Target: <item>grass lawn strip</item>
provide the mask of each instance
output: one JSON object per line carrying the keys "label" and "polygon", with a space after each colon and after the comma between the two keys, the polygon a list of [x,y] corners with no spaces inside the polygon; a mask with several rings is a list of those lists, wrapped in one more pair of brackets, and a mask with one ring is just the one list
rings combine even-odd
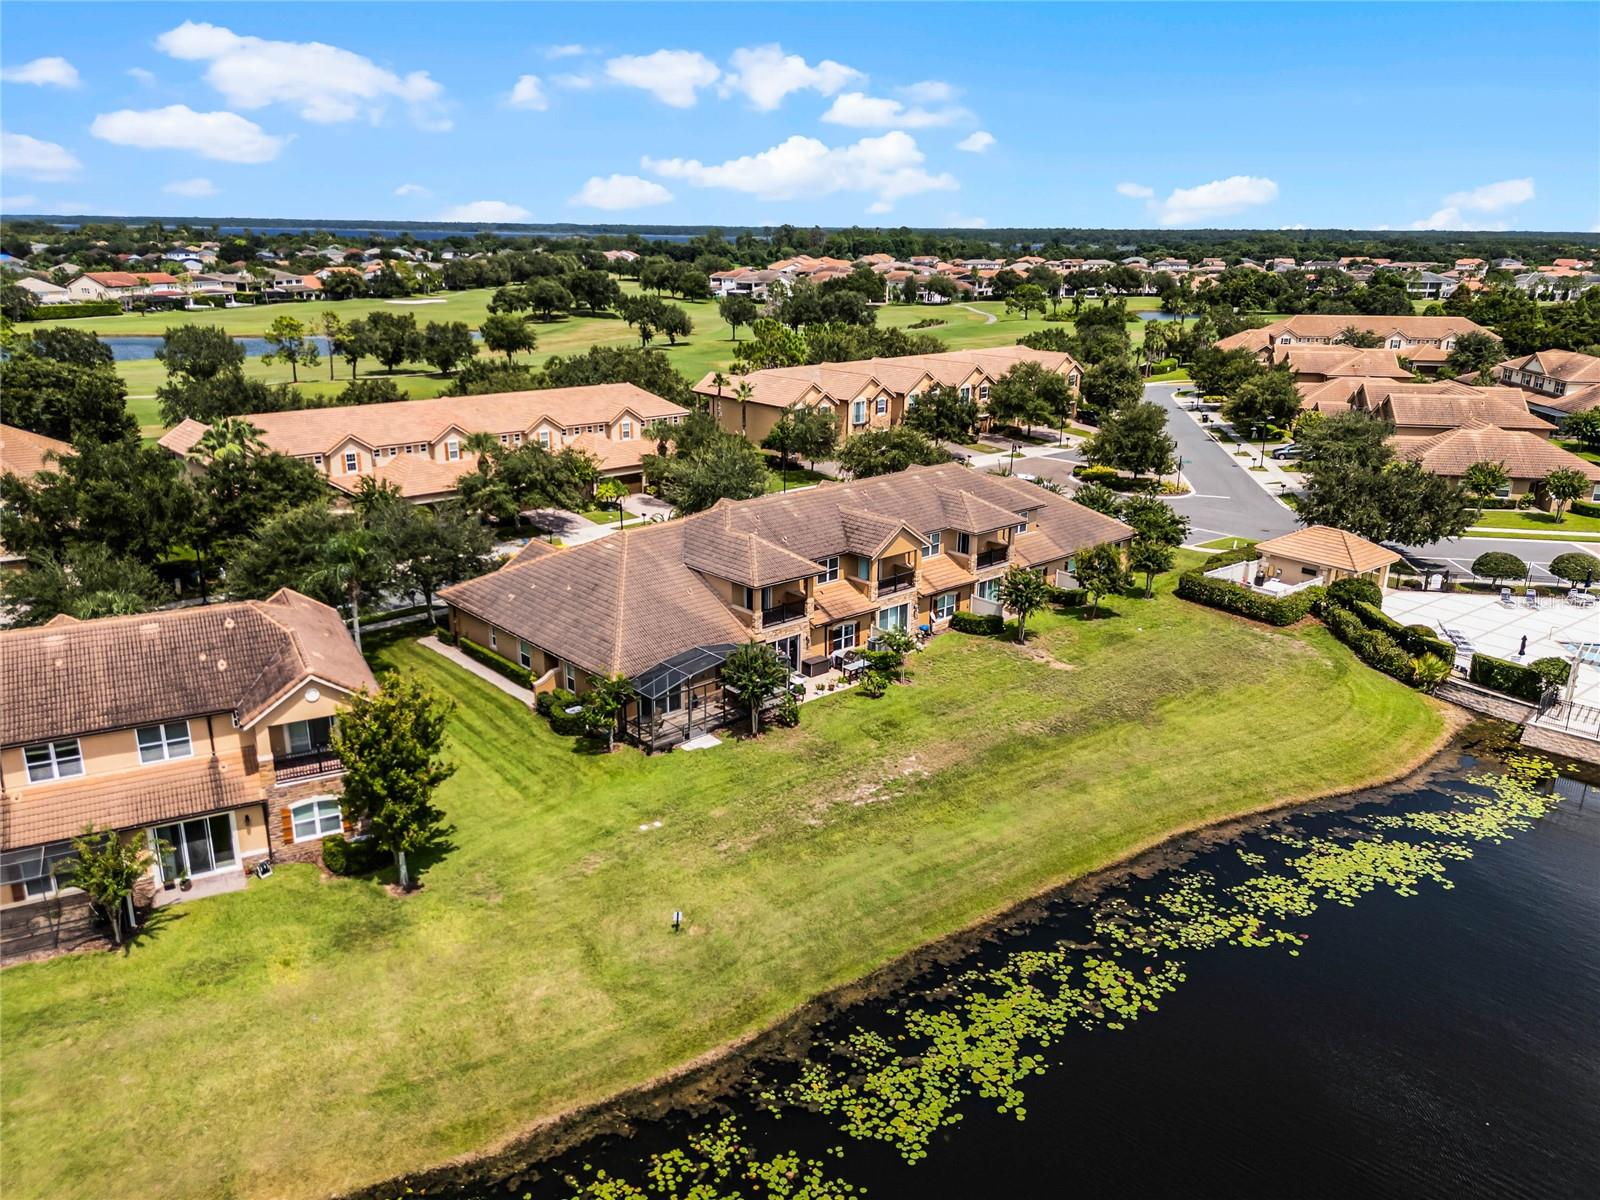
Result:
{"label": "grass lawn strip", "polygon": [[[534,722],[520,705],[407,640],[383,647],[379,665],[411,668],[457,699],[448,752],[461,766],[440,797],[455,828],[449,852],[419,863],[425,890],[399,902],[373,880],[326,879],[312,866],[287,866],[245,891],[170,908],[127,957],[89,953],[6,970],[0,1110],[8,1135],[7,1187],[16,1194],[320,1196],[491,1145],[535,1121],[643,1082],[776,1020],[802,1003],[934,939],[1186,829],[1236,814],[1384,779],[1432,753],[1447,725],[1440,707],[1359,664],[1320,627],[1273,631],[1173,599],[1169,575],[1156,601],[1112,600],[1107,620],[1045,615],[1027,649],[951,633],[914,658],[914,682],[873,703],[851,693],[805,706],[801,727],[694,755],[588,754]],[[674,907],[687,913],[683,936],[666,929]]]}

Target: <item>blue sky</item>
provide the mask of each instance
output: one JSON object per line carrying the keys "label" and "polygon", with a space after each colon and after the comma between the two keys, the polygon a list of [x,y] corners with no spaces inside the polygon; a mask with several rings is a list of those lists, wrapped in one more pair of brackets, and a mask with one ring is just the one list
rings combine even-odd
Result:
{"label": "blue sky", "polygon": [[51,4],[6,2],[1,80],[3,211],[370,219],[938,225],[1595,229],[1600,218],[1600,9],[1594,4],[913,5]]}

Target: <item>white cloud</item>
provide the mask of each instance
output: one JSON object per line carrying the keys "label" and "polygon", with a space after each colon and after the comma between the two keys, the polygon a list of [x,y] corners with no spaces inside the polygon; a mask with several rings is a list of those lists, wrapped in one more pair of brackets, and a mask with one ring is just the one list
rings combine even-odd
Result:
{"label": "white cloud", "polygon": [[375,121],[382,116],[387,99],[406,103],[418,127],[442,132],[451,124],[438,114],[443,88],[423,70],[400,76],[362,55],[320,42],[288,42],[239,35],[224,27],[187,21],[157,38],[156,47],[174,59],[209,62],[204,78],[234,105],[249,110],[277,103],[288,105],[309,121],[332,124],[365,116]]}
{"label": "white cloud", "polygon": [[674,197],[668,189],[659,183],[633,175],[613,174],[607,177],[592,176],[568,204],[610,210],[632,209],[670,202]]}
{"label": "white cloud", "polygon": [[1268,177],[1232,176],[1193,187],[1176,189],[1156,207],[1158,219],[1165,226],[1193,223],[1236,213],[1253,206],[1272,202],[1278,195],[1278,185]]}
{"label": "white cloud", "polygon": [[696,51],[662,49],[645,56],[620,56],[606,61],[606,75],[618,83],[647,91],[669,106],[681,108],[693,107],[697,100],[698,89],[710,86],[720,78],[721,72],[708,58]]}
{"label": "white cloud", "polygon": [[959,89],[945,81],[925,80],[897,89],[904,96],[912,102],[926,104],[945,103],[955,100],[961,93]]}
{"label": "white cloud", "polygon": [[193,178],[191,179],[175,181],[164,186],[163,191],[168,194],[192,198],[208,197],[216,195],[218,188],[207,178]]}
{"label": "white cloud", "polygon": [[1528,177],[1500,181],[1444,196],[1439,209],[1428,217],[1411,224],[1412,229],[1467,230],[1494,230],[1508,228],[1506,221],[1490,222],[1469,214],[1488,214],[1497,213],[1533,199],[1536,193],[1533,179]]}
{"label": "white cloud", "polygon": [[510,94],[508,102],[513,108],[541,111],[548,109],[548,102],[539,76],[526,74],[518,78]]}
{"label": "white cloud", "polygon": [[550,59],[557,59],[582,56],[591,52],[587,47],[581,44],[562,44],[548,46],[545,51],[545,56]]}
{"label": "white cloud", "polygon": [[42,181],[58,181],[72,178],[81,170],[82,164],[73,154],[58,144],[37,139],[28,135],[6,132],[0,134],[0,171]]}
{"label": "white cloud", "polygon": [[1294,223],[1278,227],[1283,231],[1297,231],[1309,228],[1305,223]]}
{"label": "white cloud", "polygon": [[0,70],[0,80],[11,83],[74,88],[80,85],[79,73],[69,61],[59,56],[40,57],[21,66]]}
{"label": "white cloud", "polygon": [[1121,182],[1116,185],[1115,191],[1122,196],[1135,199],[1148,199],[1154,196],[1153,188],[1133,182]]}
{"label": "white cloud", "polygon": [[466,223],[519,222],[530,216],[529,210],[517,205],[498,200],[479,200],[445,209],[438,218],[443,221]]}
{"label": "white cloud", "polygon": [[0,196],[0,211],[9,211],[14,212],[20,209],[30,209],[37,204],[37,197],[29,193],[9,196]]}
{"label": "white cloud", "polygon": [[819,196],[841,191],[866,192],[875,198],[869,212],[887,212],[899,198],[930,191],[958,190],[958,181],[948,173],[932,174],[922,167],[925,157],[913,138],[901,130],[874,137],[866,137],[851,145],[831,148],[817,138],[795,135],[762,152],[712,165],[691,159],[641,160],[644,169],[700,187],[728,189],[768,200]]}
{"label": "white cloud", "polygon": [[989,132],[979,129],[955,144],[957,150],[973,153],[983,153],[993,146],[997,140]]}
{"label": "white cloud", "polygon": [[154,86],[158,81],[154,73],[144,68],[138,67],[127,68],[126,74],[143,86]]}
{"label": "white cloud", "polygon": [[854,128],[920,128],[946,125],[970,117],[970,113],[959,107],[932,110],[916,106],[908,107],[898,100],[884,97],[872,97],[860,92],[848,92],[837,96],[830,108],[821,116],[822,121]]}
{"label": "white cloud", "polygon": [[263,163],[276,158],[290,138],[267,134],[255,123],[234,113],[223,111],[199,113],[181,104],[141,111],[126,109],[96,116],[90,127],[93,136],[117,144],[147,149],[176,149],[219,161],[241,163]]}
{"label": "white cloud", "polygon": [[591,76],[579,74],[559,74],[552,77],[552,82],[563,88],[578,90],[586,90],[593,87],[594,81]]}
{"label": "white cloud", "polygon": [[425,197],[431,194],[427,188],[417,183],[407,182],[397,187],[394,191],[394,195],[398,197]]}
{"label": "white cloud", "polygon": [[831,60],[823,60],[814,65],[809,64],[799,55],[785,54],[780,45],[774,43],[755,47],[736,49],[730,57],[732,71],[724,76],[720,89],[720,95],[742,94],[749,98],[754,108],[760,111],[774,111],[791,92],[810,89],[824,96],[832,96],[848,83],[866,78],[862,72]]}

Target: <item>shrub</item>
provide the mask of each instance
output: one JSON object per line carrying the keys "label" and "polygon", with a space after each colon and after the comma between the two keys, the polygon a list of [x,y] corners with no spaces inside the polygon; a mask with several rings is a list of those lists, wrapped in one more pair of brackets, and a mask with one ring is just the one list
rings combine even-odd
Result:
{"label": "shrub", "polygon": [[457,638],[455,634],[446,628],[439,628],[435,635],[437,640],[443,644],[453,646],[457,644]]}
{"label": "shrub", "polygon": [[1369,627],[1358,612],[1330,603],[1323,607],[1323,621],[1336,638],[1351,648],[1361,660],[1381,672],[1412,686],[1418,681],[1411,655],[1385,629]]}
{"label": "shrub", "polygon": [[892,677],[876,670],[869,670],[863,673],[859,689],[865,696],[875,699],[885,695],[889,685],[892,681]]}
{"label": "shrub", "polygon": [[123,309],[118,301],[87,301],[62,304],[36,306],[25,320],[54,319],[119,315]]}
{"label": "shrub", "polygon": [[1503,579],[1520,580],[1526,577],[1528,568],[1524,561],[1515,555],[1505,552],[1494,551],[1479,555],[1470,566],[1474,575],[1496,582]]}
{"label": "shrub", "polygon": [[1079,480],[1088,483],[1100,483],[1110,485],[1112,481],[1120,479],[1120,473],[1112,467],[1101,465],[1079,465],[1074,472]]}
{"label": "shrub", "polygon": [[1590,501],[1578,500],[1571,503],[1569,510],[1572,514],[1596,517],[1600,517],[1600,503]]}
{"label": "shrub", "polygon": [[535,702],[535,711],[549,720],[553,732],[563,736],[582,736],[585,732],[584,712],[568,714],[566,709],[580,706],[579,699],[575,692],[562,688],[556,688],[538,696]]}
{"label": "shrub", "polygon": [[552,710],[561,709],[572,706],[578,702],[575,692],[559,687],[547,692],[541,693],[536,697],[535,710],[541,716],[549,718]]}
{"label": "shrub", "polygon": [[1559,579],[1575,583],[1583,583],[1591,577],[1600,577],[1600,558],[1582,551],[1572,551],[1557,556],[1548,566],[1549,573]]}
{"label": "shrub", "polygon": [[321,844],[323,865],[332,873],[340,875],[356,875],[368,873],[385,865],[390,857],[372,838],[348,840],[341,835],[334,834],[324,838]]}
{"label": "shrub", "polygon": [[1382,600],[1382,591],[1374,581],[1361,578],[1346,578],[1336,581],[1328,587],[1329,599],[1345,607],[1351,607],[1360,601],[1381,608]]}
{"label": "shrub", "polygon": [[786,690],[780,696],[777,704],[767,715],[765,719],[768,725],[789,728],[797,726],[800,718],[799,705],[793,693]]}
{"label": "shrub", "polygon": [[1218,552],[1207,559],[1202,569],[1210,570],[1246,561],[1254,561],[1260,557],[1259,553],[1253,545],[1242,545],[1235,548]]}
{"label": "shrub", "polygon": [[1477,653],[1472,658],[1469,675],[1472,682],[1532,704],[1538,703],[1546,688],[1545,678],[1533,668],[1483,654]]}
{"label": "shrub", "polygon": [[1544,657],[1529,663],[1529,669],[1538,674],[1548,686],[1559,687],[1564,686],[1570,678],[1571,665],[1563,659],[1556,657]]}
{"label": "shrub", "polygon": [[1288,596],[1277,598],[1262,594],[1237,584],[1207,577],[1200,570],[1192,570],[1180,576],[1175,594],[1182,598],[1275,626],[1289,626],[1302,619],[1325,594],[1325,589],[1319,586],[1307,587]]}
{"label": "shrub", "polygon": [[464,637],[460,637],[457,644],[460,650],[470,658],[493,670],[523,687],[532,688],[532,678],[531,671],[505,658],[493,650],[482,646]]}
{"label": "shrub", "polygon": [[1080,607],[1088,602],[1088,590],[1080,587],[1067,588],[1051,586],[1048,593],[1050,602],[1055,605],[1063,608]]}
{"label": "shrub", "polygon": [[999,636],[1004,631],[1004,619],[998,614],[985,615],[963,610],[959,610],[951,616],[950,628],[959,632],[987,636]]}

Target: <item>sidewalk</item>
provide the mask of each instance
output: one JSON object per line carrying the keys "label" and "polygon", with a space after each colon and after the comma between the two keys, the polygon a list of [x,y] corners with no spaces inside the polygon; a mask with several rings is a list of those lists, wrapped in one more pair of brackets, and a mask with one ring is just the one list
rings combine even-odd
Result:
{"label": "sidewalk", "polygon": [[1267,493],[1276,499],[1286,492],[1298,492],[1304,483],[1301,472],[1286,470],[1283,465],[1271,457],[1272,450],[1285,443],[1268,441],[1264,461],[1260,442],[1239,444],[1227,435],[1234,433],[1231,426],[1218,420],[1207,423],[1201,422],[1202,413],[1186,406],[1180,406],[1180,410],[1186,415],[1205,433],[1216,437],[1218,447],[1233,460],[1234,464]]}
{"label": "sidewalk", "polygon": [[434,637],[419,639],[418,644],[438,654],[506,694],[515,698],[531,708],[534,702],[534,694],[531,689],[521,687],[504,676],[470,658],[457,648],[443,644]]}

